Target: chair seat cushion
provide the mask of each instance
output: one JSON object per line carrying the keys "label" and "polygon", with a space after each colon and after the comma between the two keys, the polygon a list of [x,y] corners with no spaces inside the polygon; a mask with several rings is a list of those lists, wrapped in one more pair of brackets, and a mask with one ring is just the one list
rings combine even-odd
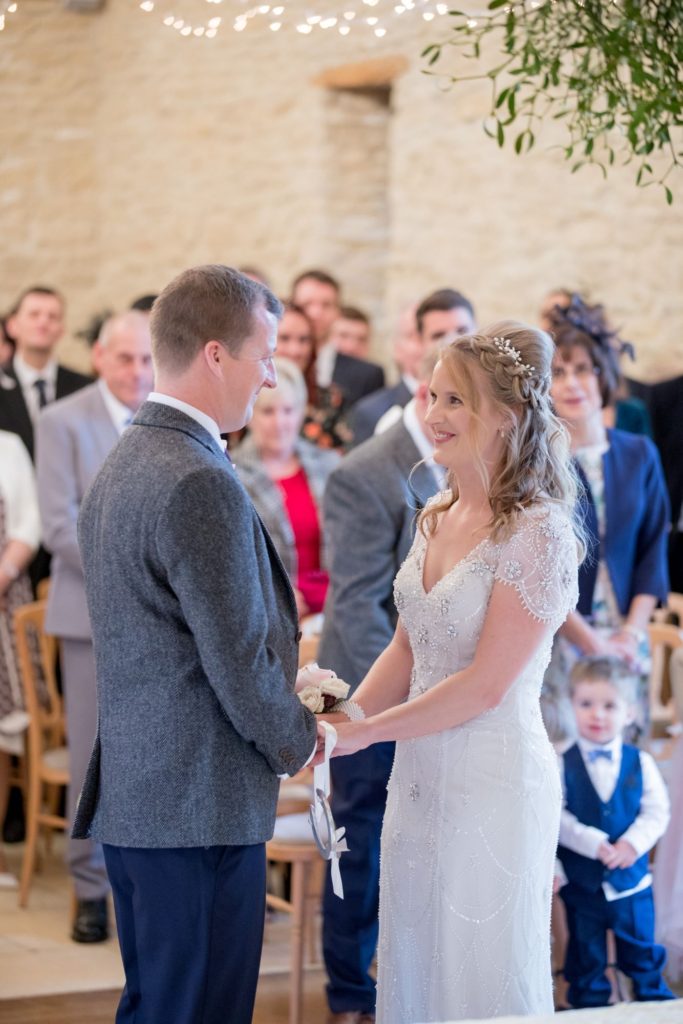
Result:
{"label": "chair seat cushion", "polygon": [[69,753],[68,748],[64,747],[59,748],[54,748],[44,753],[42,760],[44,764],[52,770],[69,772]]}

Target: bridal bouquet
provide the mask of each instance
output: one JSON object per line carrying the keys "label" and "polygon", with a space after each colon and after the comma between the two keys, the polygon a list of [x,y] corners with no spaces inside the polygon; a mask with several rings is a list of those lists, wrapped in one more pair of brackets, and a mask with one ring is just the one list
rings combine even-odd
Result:
{"label": "bridal bouquet", "polygon": [[323,678],[314,678],[320,671],[317,666],[313,665],[305,668],[302,672],[305,678],[310,677],[311,681],[298,690],[298,696],[302,703],[311,711],[316,714],[334,711],[335,705],[347,697],[350,689],[349,685],[335,676],[327,675]]}

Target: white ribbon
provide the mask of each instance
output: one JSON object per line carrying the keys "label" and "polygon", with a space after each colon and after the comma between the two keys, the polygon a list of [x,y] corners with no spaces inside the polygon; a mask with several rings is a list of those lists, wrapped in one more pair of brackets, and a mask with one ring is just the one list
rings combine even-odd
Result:
{"label": "white ribbon", "polygon": [[321,721],[325,734],[324,761],[314,768],[314,781],[315,803],[311,805],[309,817],[315,841],[323,858],[331,862],[331,876],[334,894],[341,899],[344,898],[339,862],[340,854],[349,850],[345,838],[345,827],[336,828],[329,804],[330,786],[330,758],[337,740],[336,730],[329,723]]}

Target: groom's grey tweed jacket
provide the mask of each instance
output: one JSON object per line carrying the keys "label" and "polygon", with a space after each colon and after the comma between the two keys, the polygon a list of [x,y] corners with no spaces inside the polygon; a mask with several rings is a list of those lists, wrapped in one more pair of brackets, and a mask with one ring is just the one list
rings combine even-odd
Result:
{"label": "groom's grey tweed jacket", "polygon": [[109,456],[83,502],[78,526],[97,666],[98,732],[73,829],[75,838],[89,836],[112,845],[150,848],[256,844],[272,836],[280,772],[293,774],[304,764],[315,744],[316,721],[292,693],[297,669],[297,616],[290,584],[269,538],[228,460],[207,431],[191,418],[168,406],[147,402]]}

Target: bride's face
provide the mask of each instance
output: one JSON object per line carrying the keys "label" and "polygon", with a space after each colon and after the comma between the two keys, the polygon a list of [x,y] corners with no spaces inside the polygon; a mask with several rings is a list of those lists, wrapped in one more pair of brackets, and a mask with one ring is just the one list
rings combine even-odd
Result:
{"label": "bride's face", "polygon": [[487,393],[486,382],[482,373],[474,371],[478,392],[479,409],[476,417],[466,403],[447,367],[440,361],[435,368],[430,384],[430,398],[426,419],[435,443],[434,458],[436,462],[457,475],[475,468],[480,459],[490,470],[496,465],[501,455],[503,441],[501,436],[502,418]]}

